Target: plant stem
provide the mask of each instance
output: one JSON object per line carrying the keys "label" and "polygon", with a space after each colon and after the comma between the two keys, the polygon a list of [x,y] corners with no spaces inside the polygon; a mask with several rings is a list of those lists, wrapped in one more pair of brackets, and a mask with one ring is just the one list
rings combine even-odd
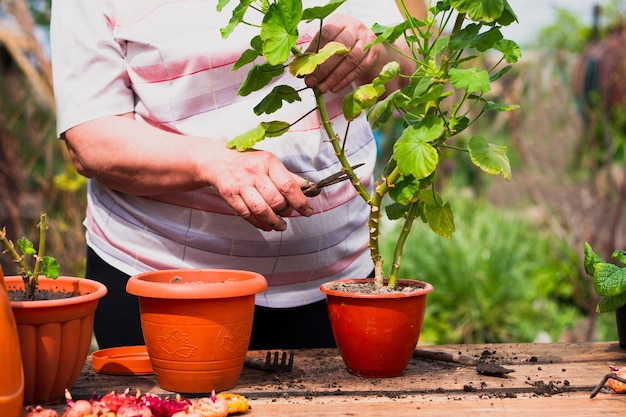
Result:
{"label": "plant stem", "polygon": [[[370,239],[369,240],[369,246],[375,266],[375,288],[380,289],[384,284],[384,276],[383,265],[384,261],[380,253],[379,241],[378,241],[380,225],[380,220],[382,216],[382,211],[381,211],[383,196],[387,194],[388,190],[401,176],[397,165],[390,174],[386,177],[382,183],[377,185],[372,199],[370,203],[371,209],[368,223]],[[395,280],[391,281],[395,286]]]}
{"label": "plant stem", "polygon": [[[10,254],[14,261],[18,266],[19,273],[24,277],[28,277],[31,273],[24,259],[24,256],[19,254],[15,249],[14,243],[6,237],[6,230],[4,227],[0,232],[0,238],[6,251]],[[25,279],[25,285],[28,283]]]}
{"label": "plant stem", "polygon": [[395,245],[393,255],[393,261],[389,276],[389,280],[388,285],[390,288],[394,288],[397,280],[404,246],[412,227],[413,222],[418,213],[419,205],[419,200],[411,203],[403,225]]}
{"label": "plant stem", "polygon": [[330,121],[326,105],[321,92],[315,87],[314,93],[319,114],[325,131],[333,147],[335,153],[344,170],[349,177],[357,192],[363,198],[366,203],[370,204],[370,195],[354,173],[348,160],[342,149],[339,137],[335,132]]}
{"label": "plant stem", "polygon": [[33,292],[37,287],[38,282],[38,278],[43,260],[45,252],[46,235],[48,227],[47,222],[47,216],[44,212],[41,216],[39,226],[39,244],[38,251],[36,256],[36,260],[31,279],[30,280],[30,285],[28,289],[29,294],[26,295],[30,298],[33,294],[29,292]]}

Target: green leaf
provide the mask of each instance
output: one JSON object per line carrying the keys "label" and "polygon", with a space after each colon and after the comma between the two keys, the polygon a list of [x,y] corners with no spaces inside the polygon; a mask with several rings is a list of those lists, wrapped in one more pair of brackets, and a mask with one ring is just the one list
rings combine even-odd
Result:
{"label": "green leaf", "polygon": [[23,255],[33,255],[37,253],[37,252],[34,247],[32,242],[28,239],[24,237],[18,239],[17,242]]}
{"label": "green leaf", "polygon": [[460,50],[469,48],[473,45],[474,41],[480,30],[481,26],[478,24],[472,23],[463,28],[455,34],[453,34],[451,38],[449,43],[451,48],[455,50]]}
{"label": "green leaf", "polygon": [[385,207],[385,211],[386,215],[389,220],[396,220],[401,219],[406,216],[409,206],[400,204],[395,202],[386,206]]}
{"label": "green leaf", "polygon": [[506,62],[510,64],[515,63],[520,59],[522,55],[521,51],[519,47],[515,42],[510,40],[502,39],[494,44],[493,48],[498,51],[502,53]]}
{"label": "green leaf", "polygon": [[450,239],[455,230],[454,217],[449,201],[444,204],[440,195],[431,189],[430,189],[420,191],[420,200],[424,203],[423,210],[423,214],[430,228],[439,235],[445,238]]}
{"label": "green leaf", "polygon": [[398,61],[392,61],[385,64],[379,74],[372,82],[375,86],[382,85],[395,78],[400,74],[400,65]]}
{"label": "green leaf", "polygon": [[238,95],[243,96],[247,96],[252,92],[260,90],[271,82],[274,77],[281,75],[284,71],[284,67],[281,65],[271,65],[267,63],[259,65],[255,65],[249,72],[246,79],[239,88]]}
{"label": "green leaf", "polygon": [[277,137],[282,135],[288,131],[291,125],[289,123],[282,121],[274,121],[270,122],[261,122],[265,129],[265,137]]}
{"label": "green leaf", "polygon": [[287,61],[291,53],[291,49],[296,46],[298,37],[298,24],[302,16],[302,2],[299,0],[277,0],[275,3],[271,4],[263,19],[260,35],[263,42],[263,55],[269,64],[274,65],[282,64]]}
{"label": "green leaf", "polygon": [[467,13],[468,15],[473,21],[489,23],[494,21],[502,15],[505,7],[505,0],[450,0],[450,5],[456,10],[461,13]]}
{"label": "green leaf", "polygon": [[252,62],[257,58],[262,55],[262,42],[261,37],[257,35],[252,39],[250,43],[252,48],[244,51],[238,60],[230,71],[234,71]]}
{"label": "green leaf", "polygon": [[600,263],[606,263],[605,260],[595,253],[589,243],[585,242],[584,247],[584,267],[586,272],[589,276],[593,277],[595,272],[595,264]]}
{"label": "green leaf", "polygon": [[320,65],[328,59],[336,54],[341,55],[347,55],[350,53],[350,49],[341,43],[337,42],[329,42],[316,53],[306,53],[296,56],[289,65],[290,72],[293,76],[300,77],[313,73],[319,65]]}
{"label": "green leaf", "polygon": [[512,68],[512,66],[507,66],[503,67],[498,71],[497,72],[490,75],[490,82],[494,83],[493,82],[499,79],[505,74],[509,72]]}
{"label": "green leaf", "polygon": [[487,93],[491,89],[488,72],[480,68],[475,67],[466,69],[453,68],[449,70],[450,80],[454,87],[458,89],[465,89],[468,93],[481,92],[482,94]]}
{"label": "green leaf", "polygon": [[497,42],[503,39],[503,37],[498,27],[493,27],[486,32],[479,34],[473,41],[472,45],[477,51],[483,52],[487,50],[492,48]]}
{"label": "green leaf", "polygon": [[258,126],[242,134],[236,136],[227,142],[226,146],[231,149],[235,149],[238,151],[245,151],[253,148],[255,144],[265,138],[265,128],[261,123]]}
{"label": "green leaf", "polygon": [[59,277],[60,271],[60,265],[54,257],[48,256],[44,256],[42,260],[42,268],[41,270],[42,274],[48,278],[55,279]]}
{"label": "green leaf", "polygon": [[372,106],[369,111],[367,117],[370,124],[375,128],[380,124],[385,123],[393,114],[394,109],[393,102],[398,95],[402,94],[400,90],[396,90],[384,99],[379,101]]}
{"label": "green leaf", "polygon": [[246,151],[252,149],[256,143],[261,141],[268,137],[277,137],[287,132],[290,126],[288,123],[280,121],[275,121],[271,122],[262,122],[256,127],[248,131],[233,138],[227,142],[226,146],[231,149],[235,149],[239,151]]}
{"label": "green leaf", "polygon": [[612,253],[612,258],[613,258],[619,261],[622,265],[626,266],[626,251],[621,250],[617,250]]}
{"label": "green leaf", "polygon": [[[235,27],[243,21],[246,11],[247,13],[248,7],[256,0],[240,0],[239,4],[235,7],[233,11],[230,19],[228,24],[225,28],[221,28],[220,31],[222,38],[225,39],[234,31]],[[228,0],[220,0],[217,5],[217,10],[222,11],[223,7],[230,1]]]}
{"label": "green leaf", "polygon": [[384,87],[380,85],[377,87],[372,84],[365,84],[356,88],[351,92],[344,96],[342,107],[345,119],[352,122],[360,114],[362,110],[370,107],[376,103],[378,99],[385,91]]}
{"label": "green leaf", "polygon": [[[392,44],[411,29],[410,22],[404,21],[394,26],[384,26],[377,23],[374,24],[371,29],[377,36],[375,41],[368,45],[369,46],[380,43],[388,42]],[[423,24],[418,24],[419,26],[423,26]]]}
{"label": "green leaf", "polygon": [[394,159],[397,161],[400,172],[403,176],[412,175],[418,180],[426,177],[434,171],[438,163],[439,159],[438,151],[429,143],[441,137],[444,131],[444,125],[442,120],[435,116],[428,116],[422,120],[419,124],[408,126],[403,132],[394,145]]}
{"label": "green leaf", "polygon": [[603,313],[613,311],[618,308],[626,305],[626,292],[619,294],[614,296],[602,298],[599,302],[596,307],[596,313]]}
{"label": "green leaf", "polygon": [[604,297],[614,296],[622,293],[626,291],[626,270],[610,263],[596,263],[594,266],[594,287],[597,294]]}
{"label": "green leaf", "polygon": [[410,177],[402,177],[402,179],[396,182],[390,190],[389,195],[394,201],[402,205],[407,206],[411,203],[415,201],[419,195],[420,189],[420,181],[413,178],[414,177],[408,176]]}
{"label": "green leaf", "polygon": [[296,101],[302,101],[297,91],[293,87],[286,85],[280,85],[273,88],[273,89],[258,105],[254,107],[254,113],[257,115],[264,114],[270,114],[278,110],[282,107],[282,103],[285,102],[292,103]]}
{"label": "green leaf", "polygon": [[302,18],[303,20],[310,21],[317,19],[323,19],[327,17],[347,0],[332,0],[324,6],[319,6],[308,8],[303,11]]}
{"label": "green leaf", "polygon": [[519,108],[519,105],[500,104],[491,102],[492,101],[488,101],[485,106],[485,110],[490,110],[502,112],[507,111],[511,111]]}
{"label": "green leaf", "polygon": [[506,147],[488,143],[482,136],[473,136],[469,141],[468,146],[471,161],[482,170],[490,174],[501,174],[506,180],[510,180],[511,176],[511,169],[509,160],[506,154]]}

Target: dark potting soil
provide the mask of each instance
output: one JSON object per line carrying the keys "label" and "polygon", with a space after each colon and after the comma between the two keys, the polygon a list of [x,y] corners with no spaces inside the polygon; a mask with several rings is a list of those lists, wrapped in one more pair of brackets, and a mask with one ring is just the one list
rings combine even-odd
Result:
{"label": "dark potting soil", "polygon": [[59,289],[49,289],[43,290],[39,289],[35,291],[33,300],[26,300],[26,294],[24,290],[9,290],[8,294],[10,301],[33,301],[52,300],[70,298],[82,295],[78,292],[67,292],[63,290]]}

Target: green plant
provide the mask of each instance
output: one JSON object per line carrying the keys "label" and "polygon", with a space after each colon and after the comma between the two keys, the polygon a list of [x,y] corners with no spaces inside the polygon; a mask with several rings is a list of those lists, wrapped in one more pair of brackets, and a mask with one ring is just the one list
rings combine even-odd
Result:
{"label": "green plant", "polygon": [[[399,0],[407,18],[395,26],[387,27],[376,25],[372,28],[378,37],[369,47],[380,42],[394,49],[394,42],[402,38],[406,40],[415,69],[411,75],[401,75],[399,62],[389,62],[371,83],[359,86],[343,98],[344,117],[350,122],[365,110],[373,127],[386,123],[394,113],[402,117],[404,129],[395,142],[392,155],[372,194],[356,178],[344,151],[348,137],[340,138],[330,123],[323,95],[313,87],[319,114],[333,150],[356,190],[370,207],[370,248],[375,267],[375,280],[378,287],[383,286],[383,259],[380,253],[379,240],[383,201],[389,196],[393,201],[386,209],[387,218],[404,220],[392,256],[388,285],[393,288],[397,278],[405,242],[415,219],[419,218],[437,234],[449,238],[455,229],[453,212],[449,203],[443,201],[435,185],[437,168],[443,160],[444,150],[456,150],[468,153],[472,162],[486,172],[510,178],[510,166],[505,147],[491,144],[481,136],[463,137],[462,133],[487,111],[506,111],[516,109],[515,105],[496,104],[485,98],[493,82],[506,73],[521,55],[518,45],[502,36],[500,28],[516,21],[516,16],[506,0],[443,0],[429,8],[429,16],[421,20],[411,16],[404,1]],[[251,39],[251,49],[244,52],[232,69],[238,69],[260,57],[267,62],[252,66],[238,94],[247,95],[266,86],[286,69],[296,78],[314,73],[319,65],[335,54],[348,54],[350,49],[340,43],[330,42],[313,53],[301,51],[297,45],[299,22],[318,20],[321,27],[325,18],[335,11],[345,0],[332,0],[324,6],[304,9],[301,0],[240,0],[222,34],[225,38],[241,23],[248,24],[245,16],[248,11],[264,14],[258,34]],[[243,151],[253,148],[259,140],[284,134],[293,123],[282,121],[261,122],[258,127],[231,140],[227,146]],[[285,103],[300,99],[297,90],[283,85],[274,88],[254,109],[257,115],[274,113]],[[500,57],[489,69],[471,66],[472,59],[492,51],[498,52]],[[397,77],[406,77],[406,87],[387,92],[385,85]],[[219,0],[217,8],[221,10],[231,0]],[[453,137],[464,141],[465,145],[450,143]]]}
{"label": "green plant", "polygon": [[612,258],[616,259],[623,267],[606,261],[601,257],[595,253],[589,243],[585,243],[584,248],[584,267],[587,274],[593,278],[595,291],[601,298],[596,307],[596,311],[600,313],[612,311],[622,306],[626,305],[626,251],[621,250],[617,250],[612,253]]}
{"label": "green plant", "polygon": [[[445,188],[444,197],[455,194],[455,217],[458,229],[449,241],[431,233],[411,233],[407,241],[407,248],[424,248],[406,252],[399,275],[435,283],[436,290],[428,295],[428,314],[419,341],[428,344],[489,343],[534,342],[540,334],[547,334],[554,342],[575,323],[584,318],[584,313],[576,304],[577,288],[585,288],[584,278],[577,273],[578,259],[572,250],[550,230],[533,222],[522,212],[511,210],[504,211],[485,200],[466,194],[453,185]],[[384,223],[381,247],[384,257],[393,251],[395,231],[402,225],[397,222]]]}
{"label": "green plant", "polygon": [[[43,275],[49,278],[56,279],[59,275],[60,267],[56,259],[50,256],[45,255],[46,232],[48,230],[47,217],[45,213],[40,216],[39,231],[39,244],[38,249],[35,249],[33,243],[25,237],[20,238],[17,242],[18,248],[7,237],[5,226],[0,231],[0,240],[5,248],[4,252],[8,252],[12,257],[18,267],[18,271],[24,282],[25,300],[33,300],[38,284],[38,276]],[[32,270],[26,259],[26,256],[32,256],[35,261]]]}

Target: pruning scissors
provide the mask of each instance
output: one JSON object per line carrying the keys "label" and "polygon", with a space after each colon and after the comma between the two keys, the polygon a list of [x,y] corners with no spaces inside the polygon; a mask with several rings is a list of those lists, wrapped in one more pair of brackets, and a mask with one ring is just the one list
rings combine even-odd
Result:
{"label": "pruning scissors", "polygon": [[[344,181],[351,177],[342,169],[341,171],[331,175],[317,182],[311,182],[310,180],[306,179],[307,182],[301,186],[301,189],[306,196],[310,197],[314,197],[320,194],[322,188]],[[364,165],[364,163],[361,163],[351,167],[352,171]]]}

